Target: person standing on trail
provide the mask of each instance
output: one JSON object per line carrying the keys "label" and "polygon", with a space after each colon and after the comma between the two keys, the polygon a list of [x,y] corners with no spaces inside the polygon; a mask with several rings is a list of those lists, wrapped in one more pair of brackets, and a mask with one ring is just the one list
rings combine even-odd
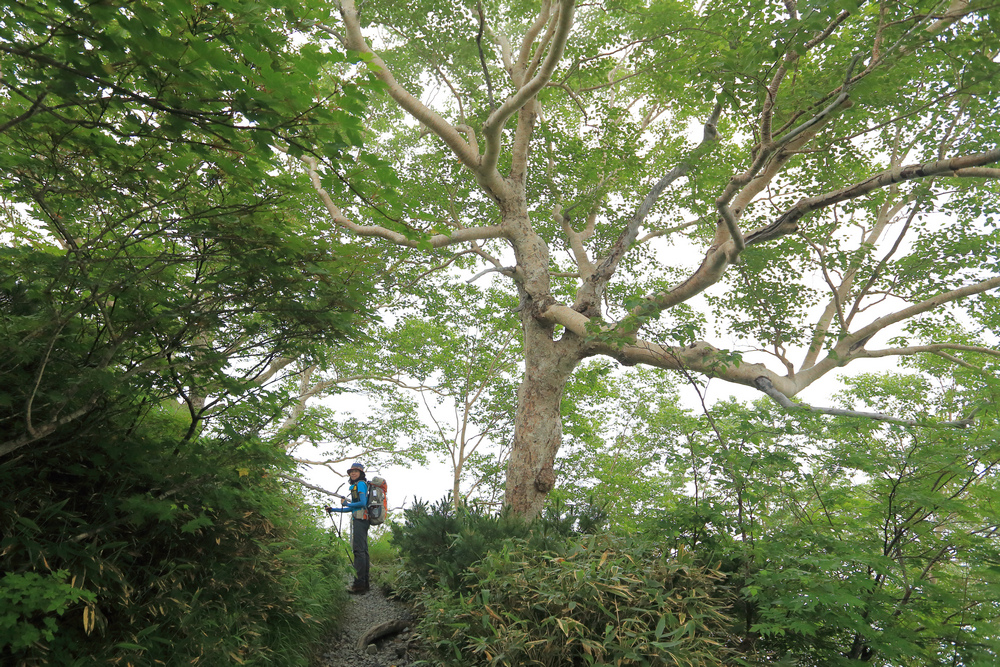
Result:
{"label": "person standing on trail", "polygon": [[368,538],[369,523],[367,514],[368,494],[368,488],[363,465],[359,462],[355,462],[348,468],[348,475],[350,479],[350,498],[341,498],[343,508],[324,507],[328,513],[337,512],[352,512],[352,549],[356,575],[355,580],[348,589],[349,593],[363,593],[369,591],[369,561]]}

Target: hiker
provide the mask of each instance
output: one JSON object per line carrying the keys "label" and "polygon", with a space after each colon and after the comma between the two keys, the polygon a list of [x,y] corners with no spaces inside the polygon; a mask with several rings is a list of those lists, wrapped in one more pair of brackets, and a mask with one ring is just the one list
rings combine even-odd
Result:
{"label": "hiker", "polygon": [[348,588],[348,592],[356,594],[367,592],[369,588],[369,562],[368,539],[369,522],[366,509],[368,502],[368,488],[363,465],[359,462],[355,462],[348,468],[348,475],[350,479],[350,499],[345,497],[341,499],[343,507],[339,508],[325,507],[326,512],[352,512],[352,545],[354,565],[356,576],[352,585]]}

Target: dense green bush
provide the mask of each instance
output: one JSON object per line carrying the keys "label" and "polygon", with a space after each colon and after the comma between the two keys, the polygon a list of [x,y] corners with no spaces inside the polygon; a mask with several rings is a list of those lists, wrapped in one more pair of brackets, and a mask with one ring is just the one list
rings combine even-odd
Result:
{"label": "dense green bush", "polygon": [[270,475],[283,457],[248,437],[241,442],[196,438],[184,442],[176,421],[161,413],[127,434],[108,428],[108,437],[82,437],[49,456],[26,456],[0,467],[0,486],[11,491],[0,496],[0,569],[7,573],[0,581],[0,663],[7,665],[186,665],[190,664],[305,665],[310,644],[327,632],[344,598],[343,575],[348,560],[299,499]]}
{"label": "dense green bush", "polygon": [[652,667],[672,665],[725,665],[732,654],[726,647],[727,591],[720,585],[723,575],[695,564],[686,552],[665,554],[653,543],[610,536],[579,535],[562,538],[553,550],[538,551],[527,539],[513,538],[488,553],[463,575],[472,595],[442,586],[425,597],[420,631],[434,649],[444,665],[644,665]]}
{"label": "dense green bush", "polygon": [[68,609],[83,601],[92,602],[95,597],[92,592],[80,590],[67,582],[69,575],[65,569],[44,576],[35,572],[17,573],[7,573],[0,580],[0,651],[8,647],[14,650],[21,650],[39,642],[50,642],[58,628],[57,619]]}
{"label": "dense green bush", "polygon": [[[405,570],[404,562],[401,558],[400,550],[393,538],[390,524],[383,524],[386,530],[370,535],[369,552],[372,584],[378,587],[388,594],[395,593]],[[349,548],[345,541],[345,548]]]}
{"label": "dense green bush", "polygon": [[446,497],[434,504],[418,500],[404,512],[404,523],[392,525],[392,539],[402,556],[405,566],[397,583],[403,595],[415,594],[427,586],[443,586],[455,589],[465,587],[464,576],[470,566],[491,550],[499,548],[507,538],[527,538],[535,548],[544,549],[570,534],[591,532],[603,528],[604,514],[600,508],[588,503],[572,506],[553,504],[537,521],[529,522],[505,510],[495,513],[475,507],[456,508],[450,498]]}
{"label": "dense green bush", "polygon": [[403,594],[414,594],[427,586],[442,585],[451,588],[459,587],[465,571],[492,547],[496,547],[509,536],[526,537],[530,529],[522,519],[505,512],[497,515],[470,508],[456,509],[450,499],[445,498],[432,505],[419,500],[404,512],[404,524],[393,526],[393,541],[399,549],[405,561],[405,568],[398,586]]}
{"label": "dense green bush", "polygon": [[399,588],[422,608],[421,635],[435,653],[434,665],[729,665],[726,630],[731,622],[726,613],[733,597],[723,584],[724,574],[697,564],[691,553],[682,547],[665,550],[655,539],[619,538],[602,531],[595,535],[583,531],[603,529],[603,513],[588,502],[577,507],[553,506],[540,518],[530,523],[507,513],[491,514],[471,509],[457,509],[446,499],[434,505],[419,502],[405,513],[405,524],[393,526],[393,540],[405,565]]}

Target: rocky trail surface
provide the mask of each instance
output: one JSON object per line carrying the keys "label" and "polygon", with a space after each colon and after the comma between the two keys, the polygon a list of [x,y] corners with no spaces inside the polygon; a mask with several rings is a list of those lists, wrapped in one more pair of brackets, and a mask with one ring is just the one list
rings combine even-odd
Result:
{"label": "rocky trail surface", "polygon": [[314,667],[408,667],[417,661],[418,646],[412,635],[413,616],[409,609],[401,603],[388,599],[380,589],[373,587],[366,593],[352,596],[345,609],[343,625],[335,634],[328,638],[327,645],[314,663]]}

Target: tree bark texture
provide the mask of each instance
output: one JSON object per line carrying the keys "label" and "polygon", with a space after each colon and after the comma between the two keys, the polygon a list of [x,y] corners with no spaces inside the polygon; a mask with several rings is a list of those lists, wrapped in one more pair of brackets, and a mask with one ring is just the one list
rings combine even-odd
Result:
{"label": "tree bark texture", "polygon": [[521,515],[531,519],[542,510],[547,495],[555,485],[554,462],[562,439],[561,402],[565,386],[580,359],[580,348],[574,335],[569,334],[560,340],[553,340],[553,328],[538,321],[529,313],[523,313],[525,344],[525,374],[518,391],[513,446],[508,466],[505,504]]}

